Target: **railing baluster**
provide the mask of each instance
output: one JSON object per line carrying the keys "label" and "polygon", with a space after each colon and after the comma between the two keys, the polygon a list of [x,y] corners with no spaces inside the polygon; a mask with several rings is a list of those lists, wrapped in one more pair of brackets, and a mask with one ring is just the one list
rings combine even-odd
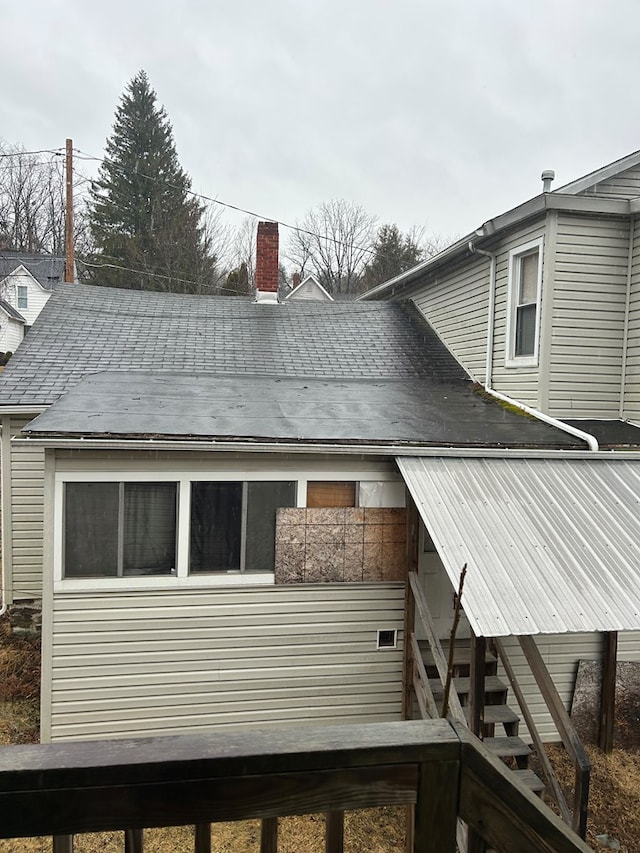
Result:
{"label": "railing baluster", "polygon": [[211,853],[211,824],[207,823],[195,824],[194,841],[194,849],[195,853]]}
{"label": "railing baluster", "polygon": [[124,832],[125,838],[125,853],[143,853],[143,829],[129,829]]}
{"label": "railing baluster", "polygon": [[73,835],[58,835],[53,837],[52,842],[52,849],[53,853],[73,853],[74,839]]}
{"label": "railing baluster", "polygon": [[278,839],[278,817],[272,817],[270,818],[263,818],[261,824],[261,840],[260,853],[277,853]]}
{"label": "railing baluster", "polygon": [[326,828],[325,847],[326,853],[343,853],[344,831],[344,811],[338,810],[333,810],[325,813]]}

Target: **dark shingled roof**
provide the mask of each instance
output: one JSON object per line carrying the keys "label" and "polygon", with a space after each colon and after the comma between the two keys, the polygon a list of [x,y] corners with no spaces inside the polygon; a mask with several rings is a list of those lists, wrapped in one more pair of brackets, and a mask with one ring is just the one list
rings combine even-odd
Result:
{"label": "dark shingled roof", "polygon": [[58,283],[64,280],[65,258],[56,256],[32,253],[13,252],[4,250],[0,254],[0,280],[4,279],[19,267],[24,266],[44,289],[50,290]]}
{"label": "dark shingled roof", "polygon": [[23,323],[27,322],[17,309],[13,307],[10,303],[0,297],[0,307],[4,311],[11,317]]}
{"label": "dark shingled roof", "polygon": [[[45,432],[93,434],[231,436],[352,440],[391,440],[476,445],[583,447],[583,443],[552,427],[508,411],[474,392],[471,380],[413,306],[392,303],[312,303],[256,304],[242,299],[143,292],[82,285],[59,285],[0,378],[0,405],[44,406],[53,403],[91,374],[97,374],[30,426]],[[323,405],[345,414],[341,426],[327,418],[317,425]],[[349,423],[348,406],[353,409],[353,423]],[[363,430],[354,427],[359,415]]]}

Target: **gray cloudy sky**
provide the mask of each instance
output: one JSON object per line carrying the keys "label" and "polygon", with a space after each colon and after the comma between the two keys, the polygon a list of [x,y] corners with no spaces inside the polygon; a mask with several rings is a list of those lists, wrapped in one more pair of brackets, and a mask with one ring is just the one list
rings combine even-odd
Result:
{"label": "gray cloudy sky", "polygon": [[558,186],[640,147],[639,110],[634,100],[639,68],[640,4],[635,0],[224,0],[115,0],[100,4],[81,0],[0,0],[4,35],[0,63],[0,137],[30,148],[60,147],[70,135],[76,148],[101,155],[123,87],[143,67],[171,119],[181,164],[193,177],[194,189],[272,218],[293,222],[318,202],[334,197],[349,199],[403,228],[426,223],[432,233],[463,233],[539,192],[541,169],[554,168]]}

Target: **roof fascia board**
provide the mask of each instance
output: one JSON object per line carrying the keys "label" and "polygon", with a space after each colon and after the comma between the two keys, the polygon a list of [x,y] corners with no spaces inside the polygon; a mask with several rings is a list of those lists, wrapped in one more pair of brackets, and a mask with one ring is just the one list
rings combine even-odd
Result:
{"label": "roof fascia board", "polygon": [[[152,439],[102,439],[23,436],[13,437],[12,442],[46,448],[100,450],[174,450],[265,452],[296,454],[319,453],[350,455],[369,455],[397,457],[403,456],[487,458],[560,458],[581,459],[614,458],[611,451],[595,451],[542,448],[500,448],[424,447],[392,445],[372,445],[275,442],[208,441]],[[635,459],[640,463],[640,452],[615,451],[615,459]]]}
{"label": "roof fascia board", "polygon": [[285,297],[285,301],[289,299],[309,281],[314,285],[331,301],[335,301],[331,295],[313,275],[309,275],[303,280]]}
{"label": "roof fascia board", "polygon": [[502,232],[549,210],[580,213],[596,213],[606,215],[630,215],[630,201],[623,199],[606,199],[595,197],[580,197],[556,193],[543,193],[507,212],[485,222],[474,232],[467,235],[438,254],[407,271],[375,287],[358,297],[355,301],[364,301],[383,295],[393,295],[397,288],[404,289],[421,277],[424,272],[435,269],[468,251],[469,242],[478,242],[496,237]]}
{"label": "roof fascia board", "polygon": [[21,415],[26,416],[39,414],[47,410],[50,406],[46,405],[32,405],[28,406],[10,405],[5,406],[0,406],[0,415]]}
{"label": "roof fascia board", "polygon": [[628,169],[640,164],[640,149],[612,163],[607,165],[563,186],[556,189],[554,193],[566,193],[571,194],[581,192]]}

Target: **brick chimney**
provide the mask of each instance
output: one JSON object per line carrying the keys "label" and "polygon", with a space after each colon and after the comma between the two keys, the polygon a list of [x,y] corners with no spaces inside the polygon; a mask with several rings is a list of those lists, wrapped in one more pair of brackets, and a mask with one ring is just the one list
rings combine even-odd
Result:
{"label": "brick chimney", "polygon": [[278,278],[279,246],[278,223],[262,221],[258,223],[257,232],[256,257],[256,301],[278,303]]}
{"label": "brick chimney", "polygon": [[292,290],[296,289],[300,284],[301,282],[301,276],[299,272],[295,272],[292,276]]}

